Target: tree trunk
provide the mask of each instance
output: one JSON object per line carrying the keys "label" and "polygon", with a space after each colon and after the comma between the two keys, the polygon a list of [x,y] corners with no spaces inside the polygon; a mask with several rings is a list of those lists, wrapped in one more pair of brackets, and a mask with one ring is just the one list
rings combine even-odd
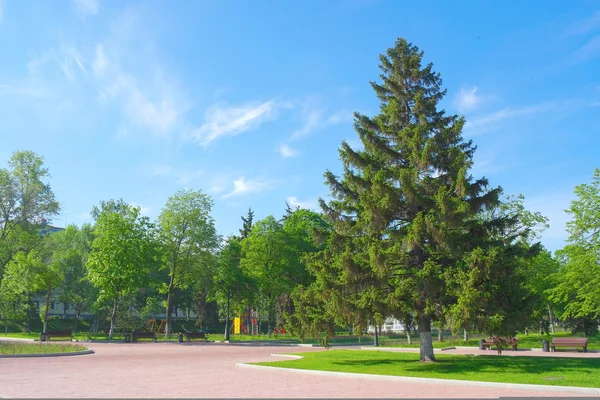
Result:
{"label": "tree trunk", "polygon": [[111,316],[111,322],[108,339],[111,340],[114,334],[117,316],[118,304],[118,296],[114,298],[113,310]]}
{"label": "tree trunk", "polygon": [[174,297],[174,288],[175,272],[175,268],[173,268],[170,278],[168,289],[168,293],[166,310],[166,314],[165,333],[167,338],[171,337],[172,329],[172,317],[171,317],[173,305]]}
{"label": "tree trunk", "polygon": [[436,361],[434,355],[432,338],[431,327],[431,320],[429,316],[421,315],[419,318],[418,324],[420,340],[420,361],[425,362]]}
{"label": "tree trunk", "polygon": [[463,339],[466,343],[467,342],[469,338],[467,329],[465,327],[463,330]]}
{"label": "tree trunk", "polygon": [[46,303],[44,312],[43,325],[43,333],[45,334],[47,331],[47,326],[49,307],[51,293],[51,289],[49,287],[46,294]]}
{"label": "tree trunk", "polygon": [[73,330],[74,334],[77,330],[78,323],[80,316],[81,311],[77,308],[76,314],[74,322],[74,326]]}
{"label": "tree trunk", "polygon": [[376,324],[374,327],[374,333],[375,331],[374,338],[374,346],[377,347],[379,346],[379,339],[378,328]]}
{"label": "tree trunk", "polygon": [[548,312],[550,325],[551,333],[554,334],[555,334],[554,321],[552,310],[550,305],[549,303],[547,304],[548,308]]}
{"label": "tree trunk", "polygon": [[406,332],[407,338],[407,342],[409,345],[412,344],[412,340],[410,330],[407,329]]}
{"label": "tree trunk", "polygon": [[442,328],[438,328],[438,341],[441,342],[443,341],[443,330]]}

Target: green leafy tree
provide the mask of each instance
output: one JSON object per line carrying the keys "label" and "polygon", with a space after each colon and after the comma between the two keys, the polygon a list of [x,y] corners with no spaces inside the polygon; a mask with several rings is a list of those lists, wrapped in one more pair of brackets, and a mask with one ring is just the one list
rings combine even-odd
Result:
{"label": "green leafy tree", "polygon": [[97,295],[96,290],[91,283],[86,277],[87,273],[86,264],[93,240],[93,227],[89,224],[84,224],[80,229],[73,225],[68,226],[64,231],[59,232],[61,245],[57,250],[60,251],[65,264],[65,274],[64,281],[58,293],[58,300],[65,304],[65,310],[68,306],[72,306],[75,312],[75,320],[73,330],[76,331],[81,314],[84,310],[91,308]]}
{"label": "green leafy tree", "polygon": [[268,317],[268,329],[270,333],[275,324],[275,310],[276,300],[279,295],[290,292],[293,287],[293,283],[288,273],[289,255],[286,241],[286,237],[281,225],[272,215],[254,224],[248,237],[242,241],[242,253],[241,266],[247,276],[255,282],[260,296],[264,303],[264,309]]}
{"label": "green leafy tree", "polygon": [[43,166],[43,158],[31,151],[18,151],[13,153],[8,163],[10,169],[0,169],[0,281],[2,278],[5,266],[17,252],[22,252],[26,253],[38,243],[40,228],[53,217],[59,213],[60,207],[47,180],[50,176],[48,169]]}
{"label": "green leafy tree", "polygon": [[140,216],[140,208],[127,205],[115,210],[108,207],[100,209],[95,222],[94,235],[91,251],[88,257],[86,265],[88,272],[88,278],[99,290],[98,303],[108,300],[112,301],[111,323],[110,327],[109,338],[114,334],[119,302],[121,297],[143,287],[146,282],[151,267],[157,256],[157,246],[154,227],[147,217]]}
{"label": "green leafy tree", "polygon": [[434,361],[431,331],[431,323],[442,315],[445,304],[451,301],[444,278],[446,269],[454,265],[467,249],[463,248],[469,229],[475,224],[480,210],[497,205],[500,189],[487,190],[487,179],[474,180],[469,173],[475,148],[470,141],[463,140],[461,132],[465,122],[463,118],[446,113],[438,107],[445,94],[439,74],[433,72],[432,64],[423,65],[423,53],[415,46],[400,38],[395,45],[380,57],[381,83],[370,82],[381,104],[380,113],[373,118],[355,113],[355,128],[364,146],[364,150],[354,150],[344,141],[339,150],[344,169],[341,179],[328,170],[325,175],[334,200],[320,203],[334,226],[335,234],[363,242],[362,251],[368,254],[370,273],[365,274],[365,279],[384,278],[387,287],[373,286],[379,291],[385,291],[388,303],[403,314],[412,311],[419,327],[421,361]]}
{"label": "green leafy tree", "polygon": [[171,335],[175,290],[184,289],[189,286],[195,269],[206,269],[211,267],[213,258],[212,254],[216,250],[218,239],[213,219],[210,214],[213,203],[209,196],[199,191],[180,191],[168,199],[166,205],[158,218],[158,224],[159,234],[162,246],[162,258],[164,267],[169,270],[169,281],[166,289],[167,297],[165,330],[167,337]]}
{"label": "green leafy tree", "polygon": [[578,330],[582,330],[587,334],[597,331],[598,320],[600,316],[600,175],[600,169],[596,168],[591,184],[581,184],[575,188],[576,200],[572,201],[570,208],[566,212],[573,218],[567,224],[567,229],[570,235],[566,247],[556,253],[561,263],[561,268],[554,277],[557,284],[555,288],[548,290],[551,300],[560,305],[560,318],[575,325],[581,325]]}

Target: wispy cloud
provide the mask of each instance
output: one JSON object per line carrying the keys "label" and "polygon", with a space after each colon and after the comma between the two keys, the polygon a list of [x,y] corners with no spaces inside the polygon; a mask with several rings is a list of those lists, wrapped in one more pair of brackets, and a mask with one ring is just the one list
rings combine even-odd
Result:
{"label": "wispy cloud", "polygon": [[154,73],[154,79],[142,85],[135,76],[127,71],[106,54],[106,48],[101,44],[97,44],[95,54],[92,65],[94,73],[99,83],[99,95],[102,102],[112,100],[122,105],[124,112],[134,124],[148,129],[160,136],[169,136],[176,125],[180,122],[180,118],[188,109],[187,102],[181,98],[175,90],[177,86],[170,82],[165,82],[160,72]]}
{"label": "wispy cloud", "polygon": [[327,113],[325,109],[319,108],[310,104],[305,104],[302,108],[302,126],[292,133],[291,139],[298,139],[304,137],[317,130],[329,126],[352,121],[352,112],[343,110],[330,114]]}
{"label": "wispy cloud", "polygon": [[578,35],[587,33],[595,30],[600,29],[600,10],[597,10],[588,17],[581,20],[575,22],[568,27],[567,26],[566,33],[568,35]]}
{"label": "wispy cloud", "polygon": [[281,144],[278,149],[276,149],[281,155],[281,156],[285,158],[296,157],[298,156],[298,152],[290,147],[286,144]]}
{"label": "wispy cloud", "polygon": [[556,103],[541,103],[543,104],[518,108],[512,108],[508,107],[492,113],[472,118],[467,121],[464,128],[465,134],[474,135],[481,134],[498,127],[504,122],[511,119],[523,116],[531,115],[543,112],[546,112],[556,107]]}
{"label": "wispy cloud", "polygon": [[470,172],[476,177],[487,175],[494,175],[503,170],[506,166],[501,162],[500,162],[496,156],[477,156],[476,154],[473,166]]}
{"label": "wispy cloud", "polygon": [[226,194],[221,197],[224,198],[228,198],[253,193],[259,192],[263,191],[267,189],[271,186],[271,182],[266,181],[262,180],[246,180],[245,177],[240,177],[233,182],[233,190]]}
{"label": "wispy cloud", "polygon": [[584,45],[576,51],[573,55],[573,61],[582,62],[600,55],[600,35],[592,38]]}
{"label": "wispy cloud", "polygon": [[287,203],[293,208],[297,207],[305,209],[312,209],[316,208],[316,202],[312,201],[299,201],[297,197],[295,196],[288,196],[286,199]]}
{"label": "wispy cloud", "polygon": [[477,95],[478,90],[477,86],[470,87],[472,88],[461,87],[459,92],[455,98],[454,103],[458,110],[462,113],[469,111],[476,110],[484,101],[485,103],[485,98]]}
{"label": "wispy cloud", "polygon": [[201,145],[206,145],[223,136],[233,136],[238,135],[249,130],[255,129],[272,116],[275,109],[278,105],[275,101],[268,101],[260,103],[249,103],[237,106],[225,106],[215,105],[208,108],[205,114],[205,121],[199,128],[186,132],[185,137]]}
{"label": "wispy cloud", "polygon": [[2,95],[21,96],[37,98],[43,98],[45,95],[45,90],[41,86],[37,86],[32,84],[28,82],[22,85],[16,85],[0,84],[0,96]]}
{"label": "wispy cloud", "polygon": [[72,0],[76,10],[79,14],[84,15],[96,15],[99,9],[99,5],[98,0]]}

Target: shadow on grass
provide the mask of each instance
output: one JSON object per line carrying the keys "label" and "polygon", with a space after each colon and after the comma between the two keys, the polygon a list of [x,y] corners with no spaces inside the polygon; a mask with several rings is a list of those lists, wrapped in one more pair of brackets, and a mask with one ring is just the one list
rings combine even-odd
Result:
{"label": "shadow on grass", "polygon": [[332,365],[347,366],[390,366],[397,365],[402,371],[418,373],[434,373],[456,375],[475,373],[493,373],[504,372],[508,370],[517,373],[537,374],[558,373],[573,373],[589,375],[598,374],[600,381],[600,359],[587,359],[540,357],[522,357],[514,356],[510,357],[460,356],[438,357],[436,363],[422,363],[417,360],[398,359],[393,357],[352,359],[330,361]]}

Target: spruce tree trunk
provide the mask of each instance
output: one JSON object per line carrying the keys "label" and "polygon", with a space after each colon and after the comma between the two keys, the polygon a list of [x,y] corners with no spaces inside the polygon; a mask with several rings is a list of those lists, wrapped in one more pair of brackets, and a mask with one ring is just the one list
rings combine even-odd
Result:
{"label": "spruce tree trunk", "polygon": [[431,329],[431,319],[429,316],[421,315],[419,317],[418,324],[420,340],[420,361],[425,362],[436,361],[433,350],[433,345]]}
{"label": "spruce tree trunk", "polygon": [[43,333],[45,334],[47,331],[47,323],[48,319],[49,307],[51,293],[51,289],[49,287],[46,294],[46,303],[44,312],[43,323]]}
{"label": "spruce tree trunk", "polygon": [[169,338],[172,332],[172,320],[171,316],[173,307],[174,295],[175,266],[173,267],[170,278],[168,289],[168,293],[166,311],[166,320],[165,329],[166,337]]}
{"label": "spruce tree trunk", "polygon": [[118,296],[114,298],[113,310],[111,316],[111,322],[108,339],[111,340],[114,334],[115,327],[116,323],[118,306]]}

